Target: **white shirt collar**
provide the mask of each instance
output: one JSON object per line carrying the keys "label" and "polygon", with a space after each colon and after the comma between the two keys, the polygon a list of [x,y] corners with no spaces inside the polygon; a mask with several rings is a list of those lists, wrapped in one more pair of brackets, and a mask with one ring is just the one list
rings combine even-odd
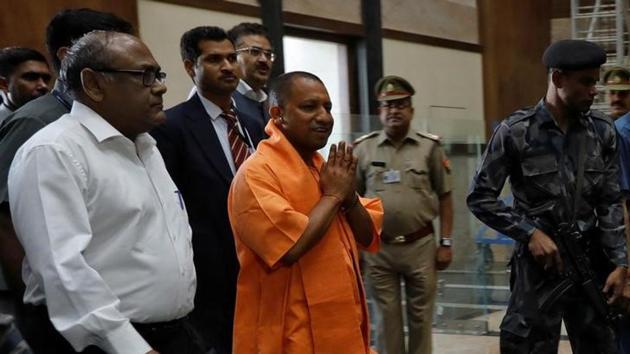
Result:
{"label": "white shirt collar", "polygon": [[[123,137],[128,140],[127,138],[96,112],[86,105],[76,100],[73,103],[70,114],[74,118],[92,134],[99,143],[114,137]],[[139,147],[150,147],[156,144],[154,139],[147,133],[141,133],[136,138],[134,144]]]}
{"label": "white shirt collar", "polygon": [[237,87],[237,91],[242,94],[246,97],[250,99],[258,102],[262,102],[266,101],[268,97],[266,93],[262,89],[255,91],[244,81],[246,80],[240,79]]}
{"label": "white shirt collar", "polygon": [[[217,105],[213,102],[206,98],[202,95],[198,93],[198,95],[203,106],[206,111],[210,117],[213,121],[219,118],[223,112],[223,110]],[[235,103],[233,99],[231,99],[232,101],[232,106],[235,107]]]}

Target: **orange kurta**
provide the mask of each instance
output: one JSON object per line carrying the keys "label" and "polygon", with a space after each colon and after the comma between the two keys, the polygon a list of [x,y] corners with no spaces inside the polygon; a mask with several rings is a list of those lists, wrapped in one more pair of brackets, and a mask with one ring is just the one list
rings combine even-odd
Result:
{"label": "orange kurta", "polygon": [[[285,266],[280,260],[297,241],[307,226],[309,213],[320,200],[319,172],[324,161],[318,153],[314,157],[314,168],[307,165],[277,127],[271,121],[265,129],[270,138],[261,142],[256,152],[240,168],[233,181],[228,200],[228,209],[241,269],[238,278],[233,347],[234,354],[326,353],[363,354],[369,353],[369,324],[364,291],[359,272],[359,255],[352,231],[343,214],[339,213],[322,239],[293,265]],[[382,221],[382,204],[376,199],[361,199],[371,218],[376,231],[368,251],[377,251]]]}

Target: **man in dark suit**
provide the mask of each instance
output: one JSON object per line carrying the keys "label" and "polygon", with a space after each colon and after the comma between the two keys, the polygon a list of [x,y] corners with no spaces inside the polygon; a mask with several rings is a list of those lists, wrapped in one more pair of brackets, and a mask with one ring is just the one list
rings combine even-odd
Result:
{"label": "man in dark suit", "polygon": [[191,319],[210,353],[231,353],[233,320],[238,266],[233,238],[227,214],[227,197],[231,181],[240,164],[251,154],[263,136],[262,125],[258,119],[249,115],[233,102],[232,95],[238,84],[235,49],[224,30],[217,27],[197,27],[185,33],[180,40],[181,53],[185,68],[196,87],[196,93],[188,100],[166,111],[167,122],[152,132],[166,164],[168,170],[179,189],[186,206],[193,233],[193,250],[198,283],[194,309],[191,315]]}
{"label": "man in dark suit", "polygon": [[263,25],[255,23],[240,23],[231,29],[227,34],[235,45],[238,56],[238,74],[241,79],[237,88],[233,95],[236,105],[244,111],[260,119],[265,126],[269,118],[269,114],[266,107],[267,95],[265,89],[268,80],[270,76],[275,56],[267,30]]}

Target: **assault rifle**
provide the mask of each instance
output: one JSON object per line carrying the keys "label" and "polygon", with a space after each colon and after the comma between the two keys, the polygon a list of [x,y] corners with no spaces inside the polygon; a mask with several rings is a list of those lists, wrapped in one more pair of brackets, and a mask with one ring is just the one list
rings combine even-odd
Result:
{"label": "assault rifle", "polygon": [[539,298],[539,310],[544,313],[550,309],[565,293],[574,288],[579,288],[590,303],[591,303],[597,314],[607,322],[613,324],[619,320],[621,315],[613,312],[608,304],[601,287],[592,268],[591,262],[582,245],[584,242],[584,237],[575,225],[561,224],[552,237],[558,248],[563,265],[563,270],[560,275],[559,280],[542,287],[539,291],[543,294]]}

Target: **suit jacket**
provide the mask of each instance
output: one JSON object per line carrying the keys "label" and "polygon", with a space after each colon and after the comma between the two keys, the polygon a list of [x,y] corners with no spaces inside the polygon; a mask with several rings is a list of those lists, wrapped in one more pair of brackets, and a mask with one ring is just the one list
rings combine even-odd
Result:
{"label": "suit jacket", "polygon": [[51,93],[49,93],[29,102],[6,118],[0,127],[0,202],[8,202],[8,191],[7,184],[8,172],[14,156],[21,145],[42,128],[61,117],[64,114],[69,112],[69,107],[65,106],[62,102]]}
{"label": "suit jacket", "polygon": [[[6,118],[0,127],[0,197],[1,213],[9,215],[8,176],[9,168],[18,149],[29,139],[42,128],[56,120],[68,112],[72,103],[68,97],[59,93],[58,89],[62,89],[58,81],[55,86],[56,93],[66,97],[58,98],[53,94],[49,93],[28,102]],[[19,310],[14,314],[17,318],[16,323],[23,339],[28,342],[32,349],[43,352],[48,352],[50,348],[50,342],[43,340],[41,328],[34,326],[30,316],[22,308],[22,301],[20,301]],[[0,290],[8,289],[3,279],[0,286]],[[11,291],[12,295],[19,297],[18,291]]]}
{"label": "suit jacket", "polygon": [[[188,100],[166,111],[167,122],[152,132],[170,174],[180,191],[186,206],[193,235],[192,239],[195,265],[197,274],[197,290],[195,298],[195,308],[191,315],[191,320],[208,348],[213,348],[219,353],[231,353],[233,321],[238,265],[233,237],[227,213],[227,196],[233,176],[211,121],[197,93]],[[236,112],[242,125],[249,133],[255,146],[263,137],[263,127],[257,119],[248,115],[237,106]]]}
{"label": "suit jacket", "polygon": [[269,115],[267,110],[265,110],[264,104],[251,99],[245,96],[238,91],[234,91],[232,96],[240,113],[242,112],[259,120],[264,129],[269,119]]}

